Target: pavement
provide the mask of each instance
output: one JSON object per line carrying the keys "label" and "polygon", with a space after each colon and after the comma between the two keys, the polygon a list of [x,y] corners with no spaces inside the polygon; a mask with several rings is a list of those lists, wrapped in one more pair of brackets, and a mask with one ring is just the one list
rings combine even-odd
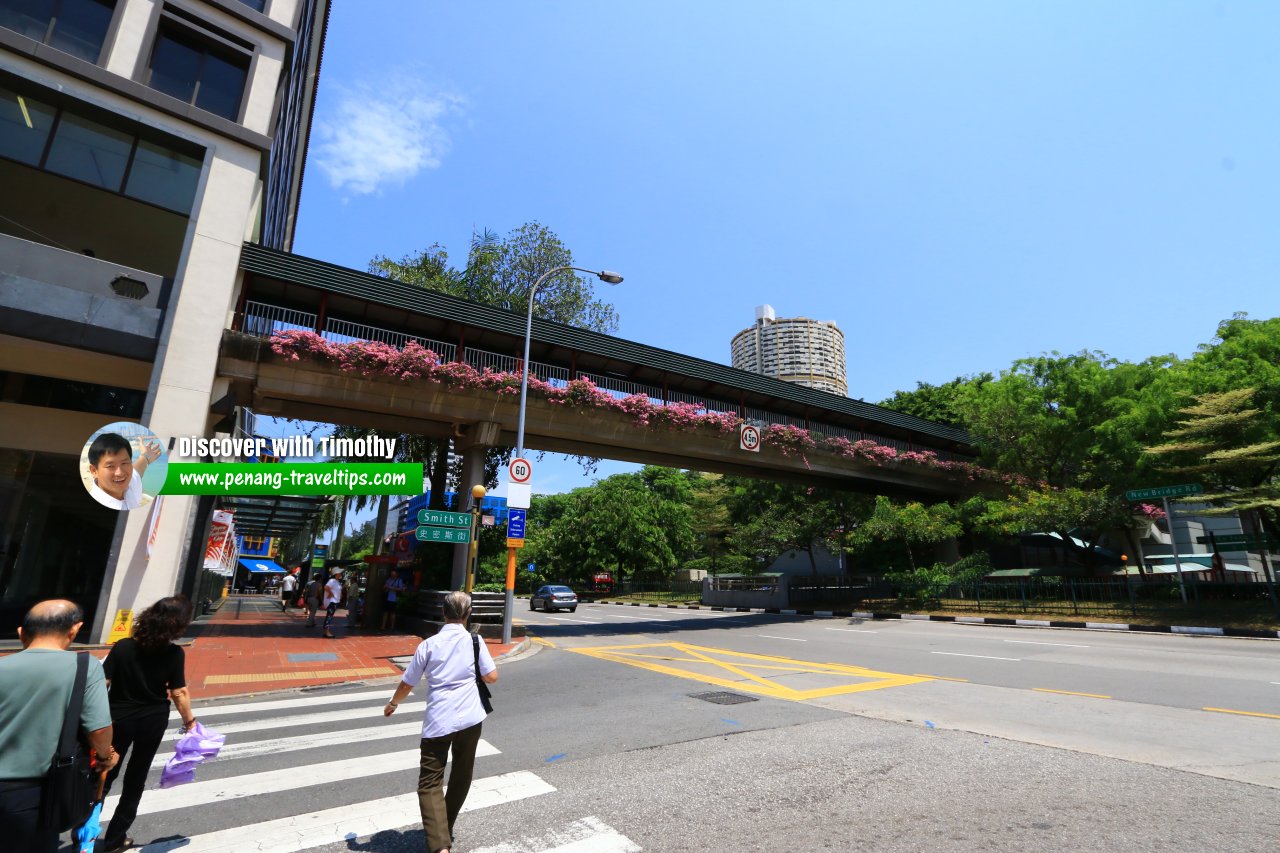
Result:
{"label": "pavement", "polygon": [[[186,677],[193,700],[262,693],[270,691],[394,678],[404,670],[395,661],[412,655],[423,639],[414,633],[369,631],[348,627],[346,610],[339,610],[334,620],[335,640],[322,637],[323,610],[318,614],[317,627],[307,628],[305,611],[292,608],[282,613],[278,597],[262,595],[231,595],[213,615],[197,619],[180,643],[186,651]],[[524,637],[513,637],[514,643],[504,644],[487,638],[488,649],[496,661],[511,656],[529,644]],[[111,647],[103,645],[76,645],[103,659]],[[15,643],[0,649],[0,654],[20,650]]]}

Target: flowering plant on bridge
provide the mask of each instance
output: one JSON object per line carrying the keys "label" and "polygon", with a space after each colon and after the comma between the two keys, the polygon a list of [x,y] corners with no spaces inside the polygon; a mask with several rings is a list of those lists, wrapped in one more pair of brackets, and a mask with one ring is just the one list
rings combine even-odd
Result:
{"label": "flowering plant on bridge", "polygon": [[[404,380],[422,379],[455,388],[489,391],[502,395],[518,395],[522,376],[516,371],[479,370],[465,362],[442,362],[438,354],[412,340],[400,349],[378,342],[333,343],[312,331],[290,330],[276,333],[270,341],[273,352],[293,362],[305,359],[331,363],[341,370],[373,378]],[[560,386],[531,375],[528,382],[529,392],[553,405],[585,410],[611,410],[627,415],[635,425],[687,431],[711,430],[725,435],[737,429],[744,421],[735,413],[710,411],[694,404],[680,402],[656,403],[643,393],[620,397],[596,386],[589,378],[576,378]],[[982,479],[1025,485],[1025,479],[1012,475],[1002,475],[971,462],[944,460],[931,451],[901,451],[868,439],[854,441],[838,436],[827,436],[788,424],[770,424],[763,429],[763,444],[788,456],[818,451],[877,465],[898,464],[916,465],[975,480]],[[1151,518],[1164,517],[1158,508],[1143,505],[1140,510]],[[1150,515],[1148,507],[1161,515]]]}

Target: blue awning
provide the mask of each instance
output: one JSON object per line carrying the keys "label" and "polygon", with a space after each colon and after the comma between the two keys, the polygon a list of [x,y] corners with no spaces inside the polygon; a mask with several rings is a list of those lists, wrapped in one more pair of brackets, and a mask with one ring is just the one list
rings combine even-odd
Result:
{"label": "blue awning", "polygon": [[273,561],[263,558],[242,558],[239,559],[240,564],[250,573],[286,573],[285,569]]}

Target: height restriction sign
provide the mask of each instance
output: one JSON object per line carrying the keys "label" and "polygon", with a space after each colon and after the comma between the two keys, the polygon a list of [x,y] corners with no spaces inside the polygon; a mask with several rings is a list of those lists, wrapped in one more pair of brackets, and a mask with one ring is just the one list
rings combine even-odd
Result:
{"label": "height restriction sign", "polygon": [[759,429],[753,425],[743,424],[740,428],[740,449],[746,451],[759,452],[761,443]]}
{"label": "height restriction sign", "polygon": [[509,473],[512,482],[520,484],[528,483],[531,479],[532,471],[531,463],[527,460],[522,458],[516,458],[511,461],[509,467]]}

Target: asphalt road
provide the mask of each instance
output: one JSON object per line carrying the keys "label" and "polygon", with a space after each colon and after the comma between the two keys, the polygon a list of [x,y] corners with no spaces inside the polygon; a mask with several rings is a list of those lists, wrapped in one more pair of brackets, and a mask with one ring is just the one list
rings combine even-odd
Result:
{"label": "asphalt road", "polygon": [[[583,605],[575,614],[519,614],[540,641],[535,650],[502,665],[468,808],[459,823],[457,850],[484,853],[606,853],[610,851],[923,850],[1275,850],[1280,827],[1277,799],[1280,719],[1204,711],[1201,702],[1280,716],[1280,645],[1266,642],[902,623],[880,623]],[[229,734],[223,757],[199,769],[196,784],[147,793],[133,835],[151,851],[422,851],[414,791],[419,699],[411,699],[388,721],[378,711],[393,687],[383,684],[294,691],[251,701],[207,703],[196,711],[204,722]],[[730,693],[728,706],[693,696]]]}

